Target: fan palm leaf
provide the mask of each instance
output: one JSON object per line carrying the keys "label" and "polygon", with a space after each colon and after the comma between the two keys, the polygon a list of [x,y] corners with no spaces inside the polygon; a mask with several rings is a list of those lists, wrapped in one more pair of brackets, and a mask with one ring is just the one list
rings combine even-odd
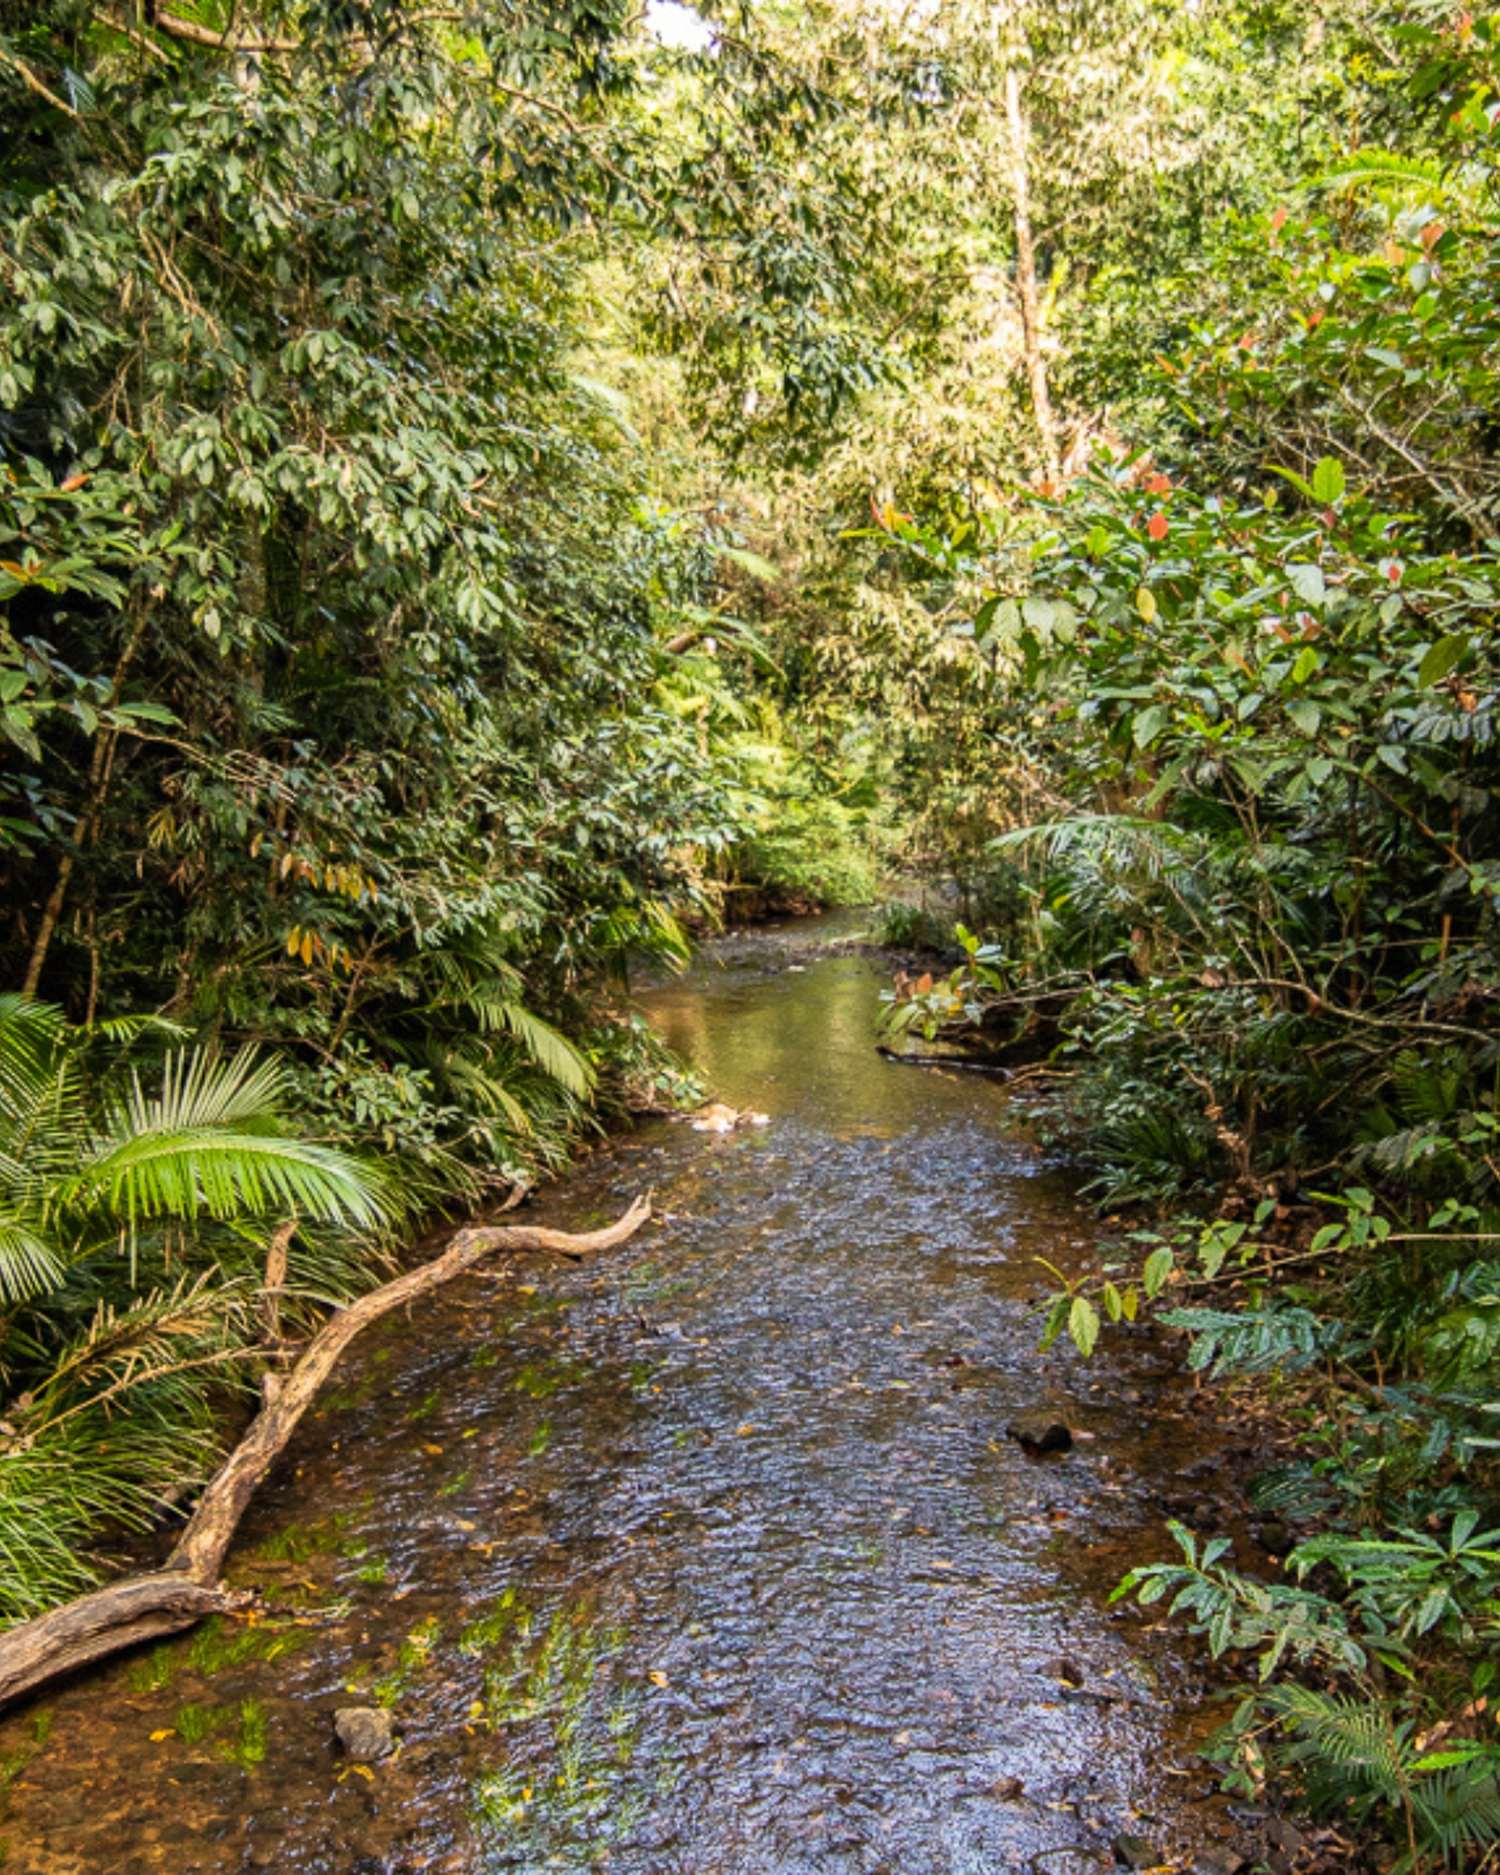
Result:
{"label": "fan palm leaf", "polygon": [[159,1093],[148,1095],[135,1075],[125,1098],[111,1105],[78,1170],[60,1184],[55,1201],[61,1210],[100,1210],[128,1224],[165,1217],[192,1220],[205,1216],[222,1222],[272,1211],[290,1212],[332,1223],[372,1225],[384,1215],[378,1176],[350,1156],[319,1144],[279,1133],[275,1106],[285,1078],[279,1065],[247,1049],[225,1062],[195,1048],[168,1057]]}

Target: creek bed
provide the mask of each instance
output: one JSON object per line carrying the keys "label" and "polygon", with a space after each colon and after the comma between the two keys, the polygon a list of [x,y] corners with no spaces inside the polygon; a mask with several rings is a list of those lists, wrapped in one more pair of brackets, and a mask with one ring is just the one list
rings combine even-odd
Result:
{"label": "creek bed", "polygon": [[[1147,1331],[1114,1335],[1092,1364],[1037,1348],[1038,1255],[1077,1268],[1094,1238],[1068,1177],[1010,1122],[1004,1090],[982,1076],[896,1067],[872,1048],[880,975],[865,957],[824,943],[835,922],[803,919],[782,932],[711,948],[692,975],[642,996],[650,1017],[726,1102],[767,1112],[770,1125],[714,1138],[662,1120],[615,1141],[533,1207],[538,1221],[585,1229],[651,1187],[660,1219],[603,1261],[562,1269],[534,1262],[464,1281],[358,1342],[241,1529],[229,1576],[314,1619],[216,1624],[74,1682],[0,1725],[3,1875],[206,1875],[268,1868],[317,1875],[615,1871],[619,1875],[1081,1875],[1109,1867],[1121,1834],[1142,1838],[1179,1869],[1234,1837],[1234,1823],[1191,1754],[1221,1709],[1181,1637],[1108,1605],[1108,1590],[1131,1561],[1166,1552],[1162,1507],[1224,1456],[1170,1353]],[[338,1756],[331,1715],[348,1704],[388,1707],[401,1747],[383,1763],[352,1767]],[[1080,1435],[1070,1454],[1034,1460],[1004,1435],[1008,1421],[1052,1408]]]}

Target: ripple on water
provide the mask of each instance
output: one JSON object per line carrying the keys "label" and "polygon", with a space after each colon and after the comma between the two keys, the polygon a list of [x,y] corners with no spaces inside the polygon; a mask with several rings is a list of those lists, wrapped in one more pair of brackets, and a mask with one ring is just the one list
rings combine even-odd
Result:
{"label": "ripple on water", "polygon": [[[1183,1454],[1173,1380],[1149,1338],[1132,1339],[1095,1370],[1036,1349],[1037,1254],[1064,1265],[1086,1252],[1090,1230],[1060,1171],[1007,1124],[1003,1093],[978,1077],[915,1072],[881,1062],[870,1047],[879,981],[862,958],[834,955],[792,974],[777,947],[649,994],[652,1016],[724,1098],[771,1113],[770,1129],[712,1139],[659,1122],[614,1148],[539,1206],[550,1222],[596,1216],[639,1183],[654,1184],[662,1221],[603,1265],[475,1280],[366,1338],[247,1521],[231,1571],[289,1614],[157,1649],[52,1697],[46,1743],[24,1713],[0,1730],[0,1768],[16,1772],[1,1830],[7,1875],[153,1871],[615,1871],[625,1875],[966,1875],[1019,1867],[1061,1875],[1108,1866],[1108,1842],[1123,1826],[1184,1842],[1198,1826],[1164,1773],[1197,1687],[1184,1656],[1107,1613],[1101,1592],[1128,1563],[1150,1491]],[[403,1739],[397,1757],[361,1770],[336,1759],[331,1711],[358,1700],[392,1707]],[[1085,1437],[1066,1461],[1033,1463],[1002,1435],[1009,1417],[1037,1404],[1056,1406]],[[264,1755],[245,1749],[247,1700],[256,1711]]]}

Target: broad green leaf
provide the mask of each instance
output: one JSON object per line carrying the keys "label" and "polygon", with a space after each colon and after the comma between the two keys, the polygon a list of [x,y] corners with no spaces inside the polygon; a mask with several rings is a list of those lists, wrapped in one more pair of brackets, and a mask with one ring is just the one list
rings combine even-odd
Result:
{"label": "broad green leaf", "polygon": [[1296,658],[1290,675],[1291,681],[1299,685],[1306,683],[1320,668],[1321,660],[1319,653],[1312,646],[1304,646]]}
{"label": "broad green leaf", "polygon": [[1298,699],[1286,705],[1286,712],[1289,719],[1304,735],[1310,738],[1317,734],[1321,723],[1321,711],[1316,704],[1306,699]]}
{"label": "broad green leaf", "polygon": [[1142,1281],[1146,1296],[1153,1299],[1160,1294],[1173,1268],[1175,1259],[1173,1249],[1162,1245],[1149,1256],[1143,1268]]}
{"label": "broad green leaf", "polygon": [[1080,1295],[1073,1298],[1068,1317],[1069,1334],[1085,1358],[1091,1356],[1097,1343],[1101,1325],[1097,1311],[1086,1297]]}
{"label": "broad green leaf", "polygon": [[1295,591],[1305,604],[1319,607],[1325,602],[1326,590],[1324,575],[1319,567],[1310,563],[1292,563],[1286,569],[1287,575]]}
{"label": "broad green leaf", "polygon": [[1428,648],[1421,661],[1418,672],[1418,685],[1423,688],[1429,688],[1441,681],[1455,668],[1470,648],[1470,633],[1458,632],[1439,639]]}
{"label": "broad green leaf", "polygon": [[1323,457],[1317,464],[1312,478],[1311,491],[1315,499],[1322,504],[1330,506],[1339,501],[1345,493],[1346,477],[1344,467],[1335,457]]}

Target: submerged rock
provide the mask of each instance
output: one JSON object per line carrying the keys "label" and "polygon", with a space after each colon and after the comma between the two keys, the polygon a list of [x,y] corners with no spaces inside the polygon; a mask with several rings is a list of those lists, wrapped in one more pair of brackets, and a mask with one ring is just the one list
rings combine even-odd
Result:
{"label": "submerged rock", "polygon": [[1245,1857],[1238,1851],[1230,1848],[1212,1847],[1196,1851],[1192,1864],[1192,1875],[1238,1875],[1249,1866]]}
{"label": "submerged rock", "polygon": [[1161,1859],[1155,1847],[1148,1838],[1134,1834],[1123,1832],[1115,1837],[1112,1847],[1116,1861],[1128,1869],[1142,1870],[1157,1867]]}
{"label": "submerged rock", "polygon": [[706,1133],[725,1134],[740,1128],[768,1126],[770,1122],[768,1114],[749,1110],[737,1110],[723,1102],[714,1102],[694,1115],[689,1122],[693,1130]]}
{"label": "submerged rock", "polygon": [[372,1762],[388,1756],[394,1747],[392,1714],[386,1709],[363,1707],[339,1708],[334,1715],[335,1732],[346,1756],[355,1762]]}
{"label": "submerged rock", "polygon": [[1001,1777],[991,1788],[989,1794],[998,1801],[1007,1803],[1021,1800],[1025,1794],[1025,1788],[1021,1779],[1013,1776]]}
{"label": "submerged rock", "polygon": [[1007,1434],[1032,1456],[1071,1450],[1073,1443],[1072,1430],[1055,1414],[1044,1410],[1021,1415],[1006,1427]]}

